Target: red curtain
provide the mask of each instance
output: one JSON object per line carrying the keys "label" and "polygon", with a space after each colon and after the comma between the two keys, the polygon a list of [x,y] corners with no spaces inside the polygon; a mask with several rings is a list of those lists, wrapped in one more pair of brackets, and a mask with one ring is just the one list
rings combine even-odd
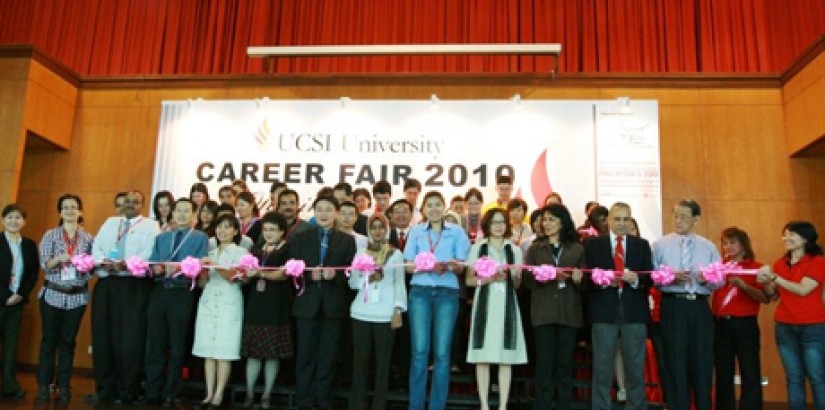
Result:
{"label": "red curtain", "polygon": [[[410,43],[563,43],[563,50],[559,63],[562,72],[780,72],[807,46],[825,31],[825,2],[801,0],[328,0],[0,0],[0,44],[35,44],[82,75],[114,75],[256,73],[263,72],[263,60],[246,58],[247,45],[405,44]],[[512,56],[395,56],[389,57],[305,58],[278,59],[273,68],[279,73],[548,72],[554,63],[550,57]]]}

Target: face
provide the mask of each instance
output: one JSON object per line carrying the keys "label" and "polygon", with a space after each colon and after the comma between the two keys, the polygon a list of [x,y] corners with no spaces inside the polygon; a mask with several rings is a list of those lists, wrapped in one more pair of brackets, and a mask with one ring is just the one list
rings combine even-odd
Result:
{"label": "face", "polygon": [[623,236],[628,235],[631,225],[632,227],[631,217],[631,213],[629,209],[624,207],[614,207],[610,212],[607,219],[608,226],[611,232],[618,236]]}
{"label": "face", "polygon": [[737,259],[743,255],[743,248],[741,244],[737,238],[733,237],[723,237],[722,240],[722,247],[723,253],[726,258],[733,259]]}
{"label": "face", "polygon": [[187,226],[191,220],[193,213],[192,205],[187,202],[181,202],[176,204],[173,216],[175,221],[178,226],[183,227]]}
{"label": "face", "polygon": [[466,212],[466,202],[462,200],[463,201],[454,201],[452,204],[451,209],[455,212],[460,215],[464,215]]}
{"label": "face", "polygon": [[369,228],[369,233],[371,241],[383,241],[386,237],[387,228],[384,224],[380,219],[375,219],[372,223]]}
{"label": "face", "polygon": [[369,198],[363,195],[358,195],[360,196],[355,197],[355,200],[356,206],[359,212],[363,212],[368,209],[371,206]]}
{"label": "face", "polygon": [[79,205],[76,200],[70,198],[62,201],[60,211],[60,216],[63,221],[70,222],[77,222],[79,217],[81,216],[81,212],[79,208]]}
{"label": "face", "polygon": [[234,225],[228,220],[223,220],[216,228],[215,234],[217,238],[220,243],[230,243],[238,232]]}
{"label": "face", "polygon": [[271,192],[269,196],[270,202],[270,204],[275,205],[277,204],[277,201],[280,194],[280,192],[284,190],[284,188],[279,188],[274,191],[276,192]]}
{"label": "face", "polygon": [[510,211],[510,223],[514,226],[520,226],[524,218],[525,213],[522,207],[518,206]]}
{"label": "face", "polygon": [[444,217],[444,221],[450,223],[454,224],[459,225],[460,223],[456,217],[454,215],[450,214],[446,214]]}
{"label": "face", "polygon": [[692,215],[691,209],[685,206],[675,206],[673,215],[674,223],[674,231],[678,234],[683,235],[691,233],[699,219],[699,217]]}
{"label": "face", "polygon": [[425,201],[424,206],[423,212],[426,217],[428,221],[435,222],[439,222],[443,218],[444,210],[444,203],[439,197],[435,196],[431,196]]}
{"label": "face", "polygon": [[531,229],[536,233],[542,232],[544,231],[543,226],[543,217],[539,217],[534,221],[532,223]]}
{"label": "face", "polygon": [[219,192],[219,199],[221,204],[228,204],[234,206],[236,201],[234,191],[230,189],[226,189]]}
{"label": "face", "polygon": [[169,203],[169,199],[166,197],[162,197],[158,199],[157,206],[160,216],[164,217],[168,215],[171,211],[171,204]]}
{"label": "face", "polygon": [[248,218],[252,216],[253,206],[249,203],[242,199],[237,199],[236,209],[241,218]]}
{"label": "face", "polygon": [[561,220],[553,215],[549,212],[545,212],[542,216],[541,221],[541,226],[546,236],[557,236],[560,232],[562,225]]}
{"label": "face", "polygon": [[279,228],[277,224],[271,223],[264,223],[262,226],[262,235],[265,242],[270,243],[276,243],[280,241],[283,236],[284,232]]}
{"label": "face", "polygon": [[338,213],[337,222],[342,229],[346,231],[352,230],[357,220],[357,211],[354,207],[346,206],[341,208],[340,212]]}
{"label": "face", "polygon": [[215,214],[209,210],[205,208],[202,208],[200,214],[201,221],[202,221],[204,226],[208,226],[213,222],[215,218]]}
{"label": "face", "polygon": [[799,250],[804,248],[807,242],[808,241],[797,233],[786,229],[783,233],[782,240],[785,247],[787,251],[794,251]]}
{"label": "face", "polygon": [[130,219],[140,215],[141,211],[142,211],[143,199],[141,195],[135,192],[132,192],[127,195],[123,208],[123,213],[125,217]]}
{"label": "face", "polygon": [[288,221],[291,221],[295,219],[297,215],[297,197],[294,195],[284,195],[280,197],[278,205],[278,211],[281,212]]}
{"label": "face", "polygon": [[476,215],[480,214],[483,205],[480,199],[474,196],[469,198],[466,202],[467,206],[467,213],[471,215]]}
{"label": "face", "polygon": [[404,198],[412,204],[415,205],[417,204],[420,191],[417,187],[412,187],[405,190],[404,191]]}
{"label": "face", "polygon": [[384,210],[388,208],[390,204],[390,194],[386,193],[382,194],[374,194],[374,197],[376,202],[376,206],[380,208],[382,210]]}
{"label": "face", "polygon": [[126,198],[126,196],[121,196],[116,198],[115,203],[115,209],[116,215],[121,216],[123,216],[123,208]]}
{"label": "face", "polygon": [[337,218],[337,212],[334,205],[332,203],[325,201],[321,201],[316,204],[314,211],[314,215],[316,219],[317,225],[324,228],[328,228],[333,226]]}
{"label": "face", "polygon": [[499,199],[505,200],[509,199],[512,193],[512,184],[502,183],[504,184],[497,184],[496,187],[496,191],[498,195]]}
{"label": "face", "polygon": [[198,206],[202,205],[206,200],[206,197],[205,193],[201,192],[193,192],[190,199]]}
{"label": "face", "polygon": [[411,221],[412,215],[412,211],[408,205],[401,203],[395,206],[391,215],[391,222],[395,227],[400,228],[404,228],[408,227]]}
{"label": "face", "polygon": [[21,229],[25,226],[25,219],[20,212],[14,211],[3,217],[3,223],[5,231],[12,234],[19,233]]}
{"label": "face", "polygon": [[631,220],[630,226],[628,230],[628,235],[639,237],[640,235],[638,225],[632,221]]}
{"label": "face", "polygon": [[342,203],[346,201],[352,201],[352,198],[346,194],[346,191],[342,190],[334,190],[333,192],[333,196],[340,202],[338,203]]}
{"label": "face", "polygon": [[505,219],[504,213],[496,212],[490,222],[490,236],[497,238],[503,237],[507,229],[507,224],[510,222]]}

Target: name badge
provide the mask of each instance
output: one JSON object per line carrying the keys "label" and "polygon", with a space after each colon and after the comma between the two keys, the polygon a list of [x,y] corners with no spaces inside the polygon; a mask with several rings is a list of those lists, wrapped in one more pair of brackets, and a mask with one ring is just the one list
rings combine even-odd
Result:
{"label": "name badge", "polygon": [[118,248],[113,248],[108,254],[108,259],[115,260],[121,260],[122,258],[120,254],[120,252]]}
{"label": "name badge", "polygon": [[261,279],[256,282],[256,291],[260,292],[264,292],[266,288],[266,281],[262,279]]}
{"label": "name badge", "polygon": [[77,272],[75,267],[70,265],[67,265],[62,268],[60,275],[60,280],[63,281],[69,281],[77,279]]}

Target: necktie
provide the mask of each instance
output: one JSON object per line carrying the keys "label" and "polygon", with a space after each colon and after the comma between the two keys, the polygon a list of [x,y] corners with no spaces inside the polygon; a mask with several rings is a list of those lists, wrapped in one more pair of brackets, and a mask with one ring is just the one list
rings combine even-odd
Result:
{"label": "necktie", "polygon": [[324,263],[328,248],[329,236],[329,229],[322,229],[322,233],[319,254],[319,262],[322,266]]}
{"label": "necktie", "polygon": [[[616,272],[620,274],[624,271],[625,267],[624,260],[625,255],[624,253],[624,249],[622,244],[623,238],[622,236],[616,236],[616,245],[613,256],[614,262],[614,267]],[[618,281],[618,287],[621,288],[623,284],[622,280],[620,278]]]}
{"label": "necktie", "polygon": [[118,254],[120,260],[126,260],[125,249],[126,242],[127,238],[127,232],[129,231],[131,223],[127,218],[123,224],[121,232],[119,232],[120,239],[117,244]]}
{"label": "necktie", "polygon": [[405,247],[405,242],[406,240],[405,233],[403,230],[399,230],[398,237],[398,241],[399,249],[403,251]]}
{"label": "necktie", "polygon": [[173,241],[172,255],[170,255],[170,259],[176,257],[174,256],[178,253],[183,237],[183,230],[178,230],[175,235],[174,242]]}
{"label": "necktie", "polygon": [[[692,247],[693,243],[691,237],[686,236],[682,238],[681,242],[680,263],[683,271],[688,272],[692,272],[692,263],[693,265],[692,256],[693,251]],[[693,293],[694,290],[693,285],[693,280],[691,275],[691,279],[686,283],[686,287],[689,292]]]}

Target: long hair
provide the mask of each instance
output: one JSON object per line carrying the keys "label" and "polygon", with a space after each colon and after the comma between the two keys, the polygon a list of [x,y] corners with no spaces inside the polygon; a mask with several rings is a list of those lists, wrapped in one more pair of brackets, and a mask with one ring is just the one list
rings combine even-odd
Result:
{"label": "long hair", "polygon": [[542,208],[542,216],[548,213],[554,217],[559,219],[561,223],[561,226],[559,234],[559,240],[563,243],[578,243],[579,235],[574,224],[571,216],[567,207],[561,204],[551,204]]}
{"label": "long hair", "polygon": [[755,260],[755,256],[749,236],[745,231],[735,226],[724,229],[721,233],[721,239],[734,239],[741,245],[743,252],[743,258],[746,259]]}
{"label": "long hair", "polygon": [[[817,242],[818,238],[818,234],[814,225],[807,221],[790,221],[783,228],[783,232],[786,230],[797,234],[806,240],[804,250],[806,255],[819,256],[823,255],[823,249]],[[786,257],[791,257],[790,252],[786,252]]]}

